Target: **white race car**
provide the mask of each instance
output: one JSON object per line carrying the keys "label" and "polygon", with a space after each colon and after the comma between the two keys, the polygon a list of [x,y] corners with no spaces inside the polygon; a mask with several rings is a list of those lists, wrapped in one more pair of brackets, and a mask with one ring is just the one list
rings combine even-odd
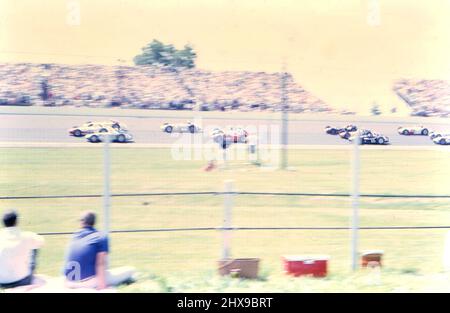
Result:
{"label": "white race car", "polygon": [[398,127],[398,133],[402,135],[419,135],[428,136],[429,132],[429,129],[423,126],[409,126],[407,127]]}
{"label": "white race car", "polygon": [[248,132],[243,128],[239,127],[229,127],[229,128],[225,130],[225,133],[230,136],[231,136],[233,142],[236,143],[247,143]]}
{"label": "white race car", "polygon": [[124,126],[119,123],[120,122],[114,121],[103,121],[99,122],[87,122],[79,126],[75,126],[69,129],[68,131],[70,136],[80,137],[97,132],[106,132],[108,128],[119,129]]}
{"label": "white race car", "polygon": [[85,137],[87,141],[91,142],[92,143],[96,143],[103,142],[106,138],[106,136],[110,136],[111,143],[112,142],[125,143],[134,141],[133,140],[133,136],[125,129],[121,129],[107,128],[107,132],[97,132],[90,134]]}
{"label": "white race car", "polygon": [[446,135],[446,136],[437,137],[433,139],[433,141],[435,144],[444,145],[449,145],[450,143],[450,135]]}
{"label": "white race car", "polygon": [[430,132],[429,136],[431,140],[432,139],[433,139],[441,137],[446,137],[450,136],[450,133],[436,132]]}
{"label": "white race car", "polygon": [[171,133],[175,132],[178,133],[197,133],[202,131],[202,129],[197,125],[193,123],[189,122],[185,123],[164,123],[161,127],[162,132]]}
{"label": "white race car", "polygon": [[224,149],[228,148],[232,143],[232,139],[231,136],[227,136],[223,130],[219,128],[214,128],[212,132],[211,133],[211,137],[213,140],[215,142],[220,145],[221,148]]}
{"label": "white race car", "polygon": [[248,141],[248,133],[244,128],[240,127],[229,127],[225,129],[217,128],[216,128],[210,133],[214,140],[214,138],[218,138],[223,137],[227,142],[236,143],[247,143]]}

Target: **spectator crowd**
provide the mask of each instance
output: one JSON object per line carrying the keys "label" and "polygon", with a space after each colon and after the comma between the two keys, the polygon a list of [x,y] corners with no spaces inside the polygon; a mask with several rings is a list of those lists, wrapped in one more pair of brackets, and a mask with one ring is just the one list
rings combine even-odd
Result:
{"label": "spectator crowd", "polygon": [[103,107],[116,106],[126,108],[183,109],[218,110],[236,109],[245,111],[250,110],[268,110],[277,111],[282,109],[283,97],[285,97],[289,110],[295,112],[316,112],[331,111],[328,105],[298,85],[290,74],[240,71],[213,72],[194,69],[178,69],[160,66],[126,66],[41,64],[20,63],[18,64],[0,64],[0,104],[64,106]]}
{"label": "spectator crowd", "polygon": [[395,82],[393,89],[397,94],[400,97],[409,105],[412,111],[411,115],[422,116],[429,116],[450,117],[450,82],[442,80],[410,80],[404,79]]}
{"label": "spectator crowd", "polygon": [[[289,73],[275,73],[240,71],[230,71],[216,72],[193,69],[180,69],[163,66],[128,66],[43,64],[27,63],[0,63],[0,105],[32,105],[94,107],[111,107],[155,109],[239,110],[243,111],[258,110],[280,111],[283,107],[283,98],[287,104],[287,109],[292,112],[333,112],[330,106],[297,84]],[[402,79],[394,83],[393,90],[411,109],[411,115],[450,117],[450,82],[442,80],[420,80]]]}

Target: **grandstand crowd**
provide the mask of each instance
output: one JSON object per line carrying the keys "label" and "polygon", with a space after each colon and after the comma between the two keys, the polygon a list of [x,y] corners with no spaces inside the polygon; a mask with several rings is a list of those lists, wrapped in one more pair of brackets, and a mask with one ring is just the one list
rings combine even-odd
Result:
{"label": "grandstand crowd", "polygon": [[[333,112],[329,105],[297,84],[290,74],[242,71],[230,71],[216,72],[194,69],[180,69],[162,66],[132,66],[78,65],[20,63],[0,63],[0,105],[32,105],[94,107],[110,107],[158,109],[239,110],[244,111],[257,110],[280,111],[283,107],[283,96],[286,101],[288,110],[292,112]],[[412,80],[404,79],[394,82],[393,90],[411,109],[411,114],[421,116],[437,116],[446,117],[450,116],[450,82],[442,80]]]}
{"label": "grandstand crowd", "polygon": [[397,94],[400,97],[410,106],[412,115],[421,116],[431,116],[450,117],[450,84],[448,81],[440,80],[410,80],[404,79],[396,82],[393,89]]}
{"label": "grandstand crowd", "polygon": [[241,71],[212,72],[194,69],[178,69],[160,66],[123,66],[42,64],[22,63],[20,64],[0,64],[0,104],[12,104],[62,106],[109,107],[171,109],[227,110],[232,109],[245,110],[272,110],[282,110],[283,84],[290,112],[316,112],[331,111],[329,106],[297,84],[290,74]]}

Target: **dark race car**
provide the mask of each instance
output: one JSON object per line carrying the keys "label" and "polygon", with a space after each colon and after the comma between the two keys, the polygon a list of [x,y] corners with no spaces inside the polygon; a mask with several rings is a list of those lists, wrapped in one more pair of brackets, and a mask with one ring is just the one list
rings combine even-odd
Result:
{"label": "dark race car", "polygon": [[361,146],[362,145],[369,144],[380,145],[384,145],[389,144],[389,138],[386,136],[370,132],[366,134],[360,134],[359,137]]}
{"label": "dark race car", "polygon": [[357,126],[350,124],[343,128],[328,126],[325,127],[325,132],[328,134],[335,135],[339,134],[343,132],[353,132],[357,130]]}
{"label": "dark race car", "polygon": [[[356,135],[357,128],[352,131],[344,131],[339,133],[339,136],[344,139],[349,140]],[[366,129],[361,129],[359,132],[360,135],[365,135],[371,133],[371,131]]]}

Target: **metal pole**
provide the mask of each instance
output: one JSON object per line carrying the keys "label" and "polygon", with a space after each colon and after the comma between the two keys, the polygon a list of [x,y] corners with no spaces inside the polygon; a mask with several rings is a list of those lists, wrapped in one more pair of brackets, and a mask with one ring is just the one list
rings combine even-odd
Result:
{"label": "metal pole", "polygon": [[223,160],[223,169],[228,169],[227,157],[228,157],[227,153],[227,149],[231,148],[228,145],[228,148],[224,148],[222,144]]}
{"label": "metal pole", "polygon": [[224,229],[222,233],[223,238],[222,255],[222,259],[226,259],[231,257],[231,230],[225,228],[231,228],[232,218],[232,214],[233,198],[231,193],[233,189],[233,180],[226,180],[225,183],[224,207],[224,212],[223,227]]}
{"label": "metal pole", "polygon": [[258,165],[261,165],[262,164],[260,158],[259,140],[259,136],[257,134],[256,139],[256,147],[255,145],[256,151],[256,161]]}
{"label": "metal pole", "polygon": [[111,203],[110,194],[110,138],[109,134],[104,136],[103,163],[104,184],[103,201],[103,230],[107,236],[110,230],[110,207]]}
{"label": "metal pole", "polygon": [[352,207],[351,230],[351,258],[352,270],[357,270],[358,266],[358,245],[359,237],[358,239],[359,221],[359,181],[360,159],[359,153],[360,137],[359,131],[358,130],[354,139],[353,151],[352,160],[352,188],[351,197]]}
{"label": "metal pole", "polygon": [[288,165],[287,144],[288,146],[288,118],[287,105],[286,82],[286,77],[285,66],[283,66],[282,81],[281,88],[282,86],[282,101],[281,106],[282,104],[281,133],[281,169],[287,169]]}

